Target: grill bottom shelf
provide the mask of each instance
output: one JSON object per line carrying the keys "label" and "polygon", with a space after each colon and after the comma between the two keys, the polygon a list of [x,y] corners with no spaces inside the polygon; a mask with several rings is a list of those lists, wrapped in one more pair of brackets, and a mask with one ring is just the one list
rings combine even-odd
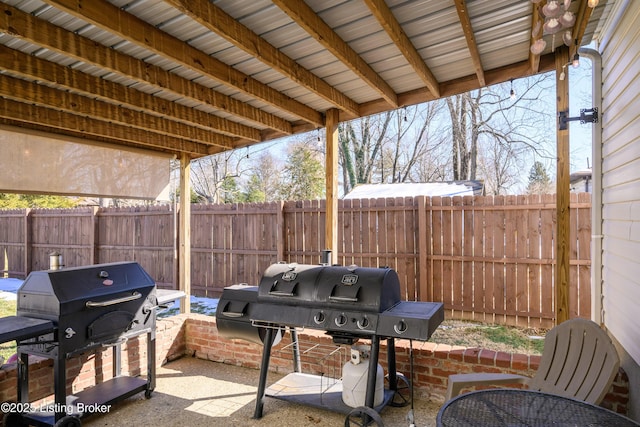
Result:
{"label": "grill bottom shelf", "polygon": [[[345,414],[349,414],[354,408],[345,404],[342,399],[342,381],[340,380],[318,375],[299,373],[290,373],[277,382],[265,389],[265,396],[291,402]],[[379,405],[372,409],[379,413],[394,397],[395,392],[385,389],[384,394],[383,402]]]}
{"label": "grill bottom shelf", "polygon": [[[142,391],[148,392],[148,381],[144,378],[121,376],[103,382],[82,391],[70,397],[75,397],[73,400],[76,408],[80,404],[86,408],[92,409],[92,412],[78,413],[70,414],[75,416],[82,417],[97,413],[107,412],[111,409],[104,406],[112,404],[132,396]],[[55,424],[55,413],[52,411],[44,411],[42,412],[26,413],[22,415],[23,420],[37,426],[51,426]]]}

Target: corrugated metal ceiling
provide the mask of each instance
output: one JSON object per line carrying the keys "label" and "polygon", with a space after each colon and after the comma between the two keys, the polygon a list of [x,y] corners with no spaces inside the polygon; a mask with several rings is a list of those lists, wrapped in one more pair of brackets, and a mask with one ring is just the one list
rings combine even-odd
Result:
{"label": "corrugated metal ceiling", "polygon": [[[1,93],[6,99],[72,114],[87,114],[74,111],[73,105],[50,105],[39,101],[38,81],[65,92],[82,94],[95,114],[89,117],[96,127],[86,134],[100,137],[102,128],[113,121],[100,106],[109,103],[159,117],[168,124],[163,129],[145,128],[144,122],[130,124],[158,138],[158,144],[132,138],[120,141],[103,130],[105,141],[173,152],[189,151],[194,157],[321,127],[327,110],[339,108],[342,120],[466,91],[473,80],[478,88],[489,74],[491,84],[547,70],[553,65],[552,36],[544,35],[548,47],[538,59],[529,52],[535,7],[530,0],[308,0],[304,2],[292,0],[109,0],[3,0],[4,14],[0,37],[3,58],[0,75],[35,82],[31,93]],[[219,122],[209,130],[221,135],[219,145],[174,130],[171,122],[189,123],[189,108]],[[4,103],[0,117],[3,124],[43,128],[76,136],[86,131],[39,121],[35,112],[30,119],[17,115],[9,102]],[[606,15],[605,0],[593,12],[586,7],[586,0],[574,0],[571,9],[584,23],[583,43],[588,43]],[[85,90],[74,89],[74,80],[85,73],[122,86],[118,93],[93,99]],[[155,98],[175,103],[181,112],[156,111]],[[83,56],[82,40],[94,42],[97,56]],[[467,13],[474,39],[466,36],[459,13]],[[28,62],[23,54],[43,60],[28,70],[21,63]],[[193,126],[203,128],[202,115],[193,114]],[[396,24],[407,37],[408,44],[392,30]],[[190,144],[161,143],[169,136]],[[48,75],[67,75],[62,81],[47,81]],[[172,39],[180,42],[183,52],[172,51]],[[472,57],[475,48],[482,70],[477,70]],[[416,52],[424,64],[414,64],[410,51]],[[429,71],[438,90],[430,90]],[[37,36],[42,30],[51,37],[45,41]],[[56,30],[40,29],[49,22]],[[254,129],[258,136],[247,137]],[[581,32],[576,23],[574,32]]]}

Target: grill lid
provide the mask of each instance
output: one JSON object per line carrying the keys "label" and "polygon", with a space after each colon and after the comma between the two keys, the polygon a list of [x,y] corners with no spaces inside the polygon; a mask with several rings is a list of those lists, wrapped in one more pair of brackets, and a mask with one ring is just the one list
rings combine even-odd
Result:
{"label": "grill lid", "polygon": [[37,271],[30,273],[18,291],[17,298],[17,314],[31,316],[37,313],[49,315],[55,317],[65,314],[78,312],[94,304],[98,305],[108,303],[112,301],[124,302],[128,299],[140,299],[140,304],[146,299],[155,287],[155,282],[137,262],[123,262],[119,263],[102,264],[58,270]]}
{"label": "grill lid", "polygon": [[353,266],[325,266],[294,264],[272,264],[264,273],[260,282],[257,301],[263,303],[269,303],[311,307],[317,307],[341,309],[354,309],[359,311],[380,313],[392,307],[400,301],[400,286],[397,274],[392,268],[369,268]]}

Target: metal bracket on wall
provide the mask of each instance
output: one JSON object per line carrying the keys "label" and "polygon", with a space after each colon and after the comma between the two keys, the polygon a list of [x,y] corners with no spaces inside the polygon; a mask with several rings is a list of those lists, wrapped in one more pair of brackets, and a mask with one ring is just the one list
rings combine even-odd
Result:
{"label": "metal bracket on wall", "polygon": [[571,121],[577,121],[579,120],[581,124],[588,123],[598,123],[598,111],[597,107],[594,107],[590,109],[580,109],[580,116],[574,117],[568,117],[568,110],[562,111],[559,112],[558,117],[559,130],[567,130],[567,123]]}

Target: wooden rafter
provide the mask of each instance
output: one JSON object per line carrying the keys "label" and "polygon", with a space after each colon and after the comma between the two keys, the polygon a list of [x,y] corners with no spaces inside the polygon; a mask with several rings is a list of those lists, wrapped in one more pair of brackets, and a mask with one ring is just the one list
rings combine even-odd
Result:
{"label": "wooden rafter", "polygon": [[75,136],[104,138],[112,141],[172,152],[188,152],[198,156],[203,156],[222,151],[219,147],[208,146],[187,140],[166,135],[160,136],[156,133],[108,122],[94,120],[89,118],[61,111],[35,105],[31,105],[0,97],[0,116],[5,124],[16,125],[30,128],[35,121],[39,130],[47,129],[57,131],[69,131]]}
{"label": "wooden rafter", "polygon": [[[543,34],[542,25],[543,21],[541,16],[540,8],[546,3],[541,2],[537,4],[532,4],[532,14],[530,34],[530,46],[538,40],[542,38]],[[540,55],[535,55],[529,50],[529,60],[530,68],[532,73],[537,73],[539,68]],[[536,28],[539,26],[541,27],[536,31]],[[534,38],[534,33],[536,35]]]}
{"label": "wooden rafter", "polygon": [[407,36],[387,5],[384,0],[363,0],[382,26],[413,68],[418,76],[422,79],[429,90],[436,98],[440,96],[440,90],[438,82],[424,61]]}
{"label": "wooden rafter", "polygon": [[257,59],[277,70],[286,76],[334,105],[342,110],[351,114],[356,118],[359,114],[358,104],[341,92],[332,87],[326,82],[298,64],[292,59],[274,47],[258,35],[216,6],[208,0],[164,0],[169,4],[205,27],[219,35]]}
{"label": "wooden rafter", "polygon": [[88,2],[80,0],[46,0],[46,2],[64,11],[137,45],[142,46],[149,50],[219,82],[265,102],[286,112],[321,127],[324,123],[322,114],[226,64],[219,60],[158,29],[146,22],[103,0],[95,0]]}
{"label": "wooden rafter", "polygon": [[480,86],[484,87],[486,84],[484,75],[484,71],[470,19],[466,2],[466,0],[455,0],[456,9],[465,37],[469,51]]}
{"label": "wooden rafter", "polygon": [[580,5],[578,12],[576,14],[576,21],[573,28],[572,37],[575,42],[577,39],[577,44],[573,45],[572,49],[573,49],[572,53],[575,54],[582,42],[588,23],[593,11],[593,8],[587,6],[587,1],[582,1]]}
{"label": "wooden rafter", "polygon": [[48,86],[15,78],[5,75],[0,75],[0,96],[22,102],[60,110],[68,113],[75,114],[110,123],[118,123],[124,126],[129,126],[143,130],[150,130],[155,133],[187,139],[207,145],[214,145],[227,149],[234,149],[234,140],[227,136],[214,133],[173,121],[121,107],[116,105],[89,98],[69,92],[57,90]]}
{"label": "wooden rafter", "polygon": [[273,2],[290,17],[302,28],[320,43],[343,63],[352,71],[365,81],[368,85],[378,91],[385,101],[394,108],[398,107],[397,97],[395,93],[385,80],[381,77],[330,27],[309,7],[303,1],[289,0],[273,0]]}
{"label": "wooden rafter", "polygon": [[[0,45],[0,62],[3,68],[10,74],[21,78],[51,83],[64,90],[71,91],[107,102],[115,103],[121,106],[155,116],[174,120],[185,125],[195,126],[201,129],[230,136],[256,141],[261,141],[261,136],[259,130],[195,109],[155,96],[85,73],[44,60],[32,55],[28,55],[19,51]],[[118,118],[114,117],[108,119],[117,122]]]}
{"label": "wooden rafter", "polygon": [[[501,83],[507,81],[512,78],[518,78],[532,75],[528,61],[524,61],[513,65],[486,71],[485,76],[487,85],[491,85]],[[446,82],[441,84],[441,97],[446,97],[482,88],[476,76],[466,76],[468,77]],[[432,101],[437,99],[427,88],[420,89],[398,94],[398,98],[401,105],[414,105],[420,103]],[[379,100],[361,104],[361,111],[363,115],[367,115],[376,114],[382,112],[387,108],[386,104]],[[555,69],[555,57],[552,53],[540,57],[540,68],[539,72],[547,72]],[[341,120],[345,119],[341,116]]]}
{"label": "wooden rafter", "polygon": [[290,122],[215,91],[157,67],[126,55],[34,17],[3,3],[0,15],[0,31],[4,32],[62,54],[144,83],[156,85],[159,90],[167,90],[199,102],[204,102],[218,109],[247,119],[286,134],[292,134],[292,126]]}

